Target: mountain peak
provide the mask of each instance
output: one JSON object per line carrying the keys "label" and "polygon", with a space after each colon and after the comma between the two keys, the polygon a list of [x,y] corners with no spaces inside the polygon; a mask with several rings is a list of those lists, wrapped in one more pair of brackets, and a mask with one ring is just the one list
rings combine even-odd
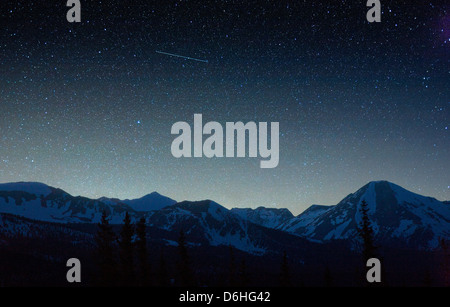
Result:
{"label": "mountain peak", "polygon": [[147,198],[156,197],[164,196],[159,193],[155,191],[154,191],[150,193],[145,195],[139,199]]}
{"label": "mountain peak", "polygon": [[325,207],[311,207],[295,218],[289,221],[280,227],[283,230],[301,235],[313,240],[324,241],[335,239],[346,239],[356,237],[358,226],[362,218],[359,207],[363,200],[368,204],[368,213],[372,223],[375,235],[383,239],[385,244],[397,244],[401,239],[403,244],[409,244],[421,248],[435,248],[438,244],[439,237],[449,237],[450,208],[444,203],[433,198],[420,195],[407,190],[396,184],[384,180],[370,182],[346,197],[335,206]]}
{"label": "mountain peak", "polygon": [[384,180],[380,181],[372,181],[367,184],[354,193],[353,193],[346,197],[343,201],[349,198],[350,199],[359,198],[359,201],[365,200],[369,205],[369,210],[373,203],[383,203],[391,205],[391,206],[406,203],[428,203],[431,201],[438,201],[434,198],[421,195],[406,189],[401,186],[391,182]]}
{"label": "mountain peak", "polygon": [[145,212],[158,210],[176,203],[176,201],[168,197],[162,195],[157,192],[153,192],[140,198],[131,200],[127,199],[122,201],[123,203],[128,205],[137,211]]}

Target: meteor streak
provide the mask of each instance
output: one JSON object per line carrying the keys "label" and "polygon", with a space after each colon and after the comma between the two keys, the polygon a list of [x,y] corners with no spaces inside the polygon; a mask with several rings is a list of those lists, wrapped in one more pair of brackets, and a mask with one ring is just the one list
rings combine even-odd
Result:
{"label": "meteor streak", "polygon": [[190,60],[198,61],[201,62],[208,63],[208,60],[196,59],[197,58],[188,57],[180,55],[169,53],[161,51],[157,51],[156,49],[156,53],[162,54],[170,56],[182,58]]}

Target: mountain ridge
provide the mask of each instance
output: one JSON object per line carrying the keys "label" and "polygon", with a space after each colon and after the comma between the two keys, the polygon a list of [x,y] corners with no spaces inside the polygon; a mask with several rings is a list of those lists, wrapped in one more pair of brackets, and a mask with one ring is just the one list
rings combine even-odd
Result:
{"label": "mountain ridge", "polygon": [[108,213],[111,224],[121,224],[127,211],[134,222],[144,216],[149,225],[170,231],[178,231],[184,228],[196,232],[200,241],[210,244],[228,244],[257,253],[264,251],[248,233],[248,227],[255,229],[253,225],[284,232],[315,242],[329,242],[335,240],[358,240],[357,229],[362,217],[358,209],[363,199],[368,203],[369,215],[373,223],[376,239],[387,244],[400,244],[421,249],[437,248],[440,237],[450,238],[450,205],[433,198],[411,192],[393,183],[384,180],[369,182],[353,193],[349,194],[334,206],[313,205],[295,217],[287,208],[267,208],[260,206],[255,209],[247,208],[236,208],[228,209],[211,200],[177,202],[156,192],[151,193],[134,200],[123,200],[104,197],[97,199],[92,199],[80,196],[73,196],[60,189],[36,182],[0,183],[0,213],[12,214],[41,221],[61,223],[98,223],[103,212]]}

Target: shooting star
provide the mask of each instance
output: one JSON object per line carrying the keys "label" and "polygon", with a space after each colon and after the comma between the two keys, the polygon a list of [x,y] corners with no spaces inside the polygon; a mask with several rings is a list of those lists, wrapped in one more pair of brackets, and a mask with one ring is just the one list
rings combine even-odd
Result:
{"label": "shooting star", "polygon": [[190,60],[197,61],[201,62],[208,63],[208,60],[196,59],[197,58],[188,57],[180,55],[169,53],[161,51],[157,51],[157,49],[155,52],[160,54],[176,57],[182,58]]}

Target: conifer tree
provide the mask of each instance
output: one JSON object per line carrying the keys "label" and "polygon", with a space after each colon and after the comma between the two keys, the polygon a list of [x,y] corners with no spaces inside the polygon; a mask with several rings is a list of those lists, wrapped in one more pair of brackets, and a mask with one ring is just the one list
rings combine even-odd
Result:
{"label": "conifer tree", "polygon": [[95,238],[96,244],[96,251],[98,262],[99,269],[97,281],[99,286],[111,286],[115,285],[116,273],[117,275],[116,263],[114,259],[114,255],[113,251],[114,249],[115,235],[113,231],[111,226],[108,221],[106,211],[103,211],[101,221],[98,225],[98,230]]}
{"label": "conifer tree", "polygon": [[136,229],[137,240],[136,245],[137,253],[139,264],[139,282],[140,286],[148,286],[151,284],[150,273],[150,266],[148,260],[147,244],[146,233],[146,222],[145,217],[142,217],[137,224]]}
{"label": "conifer tree", "polygon": [[363,256],[364,264],[365,265],[368,259],[375,257],[376,248],[374,244],[374,231],[369,217],[368,212],[369,211],[367,202],[363,199],[360,206],[361,219],[362,219],[358,230],[359,234],[363,241],[363,248],[362,252]]}
{"label": "conifer tree", "polygon": [[123,221],[123,225],[120,233],[119,248],[121,281],[121,284],[125,286],[131,286],[133,282],[134,278],[133,257],[133,244],[132,240],[133,238],[134,232],[130,217],[127,211]]}
{"label": "conifer tree", "polygon": [[[376,250],[377,248],[374,244],[374,232],[371,220],[368,213],[369,211],[368,205],[366,201],[362,200],[361,204],[359,209],[361,214],[361,221],[359,225],[358,232],[363,242],[362,250],[363,262],[363,272],[368,271],[366,266],[367,262],[370,258],[376,258]],[[383,279],[383,284],[379,283],[368,283],[365,274],[363,274],[362,279],[362,284],[365,285],[376,286],[380,286],[387,285],[385,277]],[[382,271],[381,275],[385,276],[384,267],[382,265],[381,269]],[[382,260],[378,258],[380,261]]]}

